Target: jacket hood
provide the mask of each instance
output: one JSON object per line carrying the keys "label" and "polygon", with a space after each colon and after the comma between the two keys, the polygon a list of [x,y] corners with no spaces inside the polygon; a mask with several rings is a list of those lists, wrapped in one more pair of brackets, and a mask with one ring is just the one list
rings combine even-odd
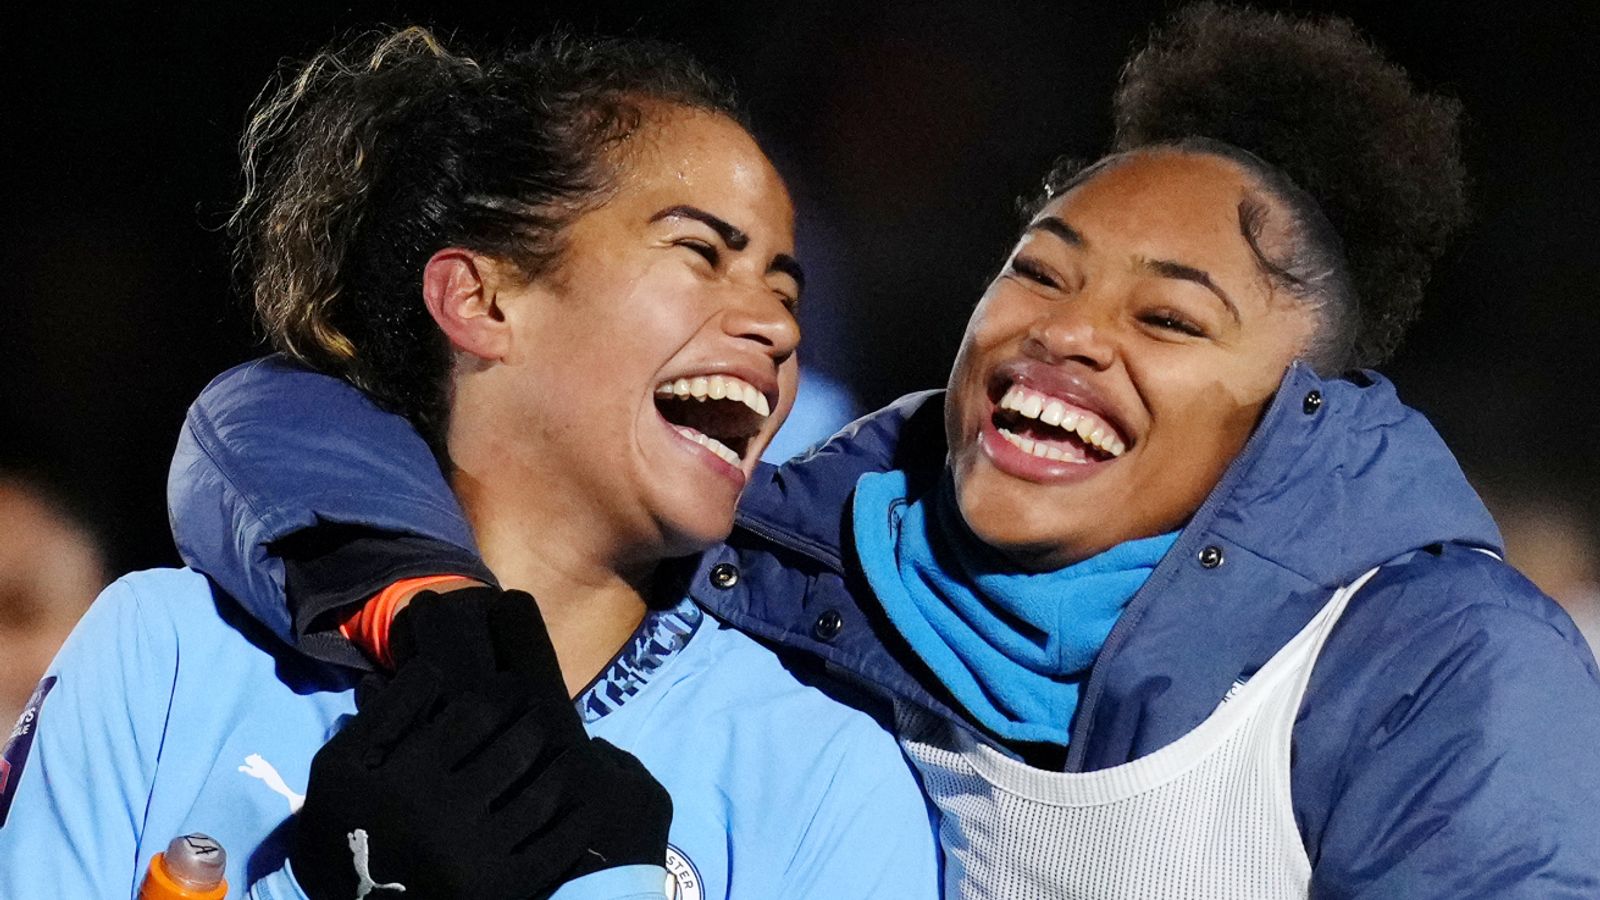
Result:
{"label": "jacket hood", "polygon": [[1503,545],[1498,529],[1447,447],[1424,416],[1401,403],[1391,382],[1369,372],[1325,381],[1300,364],[1290,369],[1256,434],[1191,523],[1321,586],[1343,585],[1373,567],[1411,551],[1442,544],[1460,544],[1501,554]]}

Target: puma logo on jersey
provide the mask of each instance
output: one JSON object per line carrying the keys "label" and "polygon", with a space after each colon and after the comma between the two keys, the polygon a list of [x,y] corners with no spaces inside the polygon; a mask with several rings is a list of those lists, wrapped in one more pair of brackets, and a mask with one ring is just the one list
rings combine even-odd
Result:
{"label": "puma logo on jersey", "polygon": [[364,900],[372,890],[392,890],[405,893],[406,887],[400,883],[377,883],[370,874],[370,862],[369,839],[367,832],[358,828],[347,835],[348,844],[353,854],[353,861],[358,878],[356,900]]}
{"label": "puma logo on jersey", "polygon": [[252,754],[246,757],[245,765],[238,767],[238,771],[263,782],[269,789],[283,797],[287,801],[290,815],[297,813],[304,804],[305,795],[297,793],[290,789],[284,780],[274,767],[258,754]]}

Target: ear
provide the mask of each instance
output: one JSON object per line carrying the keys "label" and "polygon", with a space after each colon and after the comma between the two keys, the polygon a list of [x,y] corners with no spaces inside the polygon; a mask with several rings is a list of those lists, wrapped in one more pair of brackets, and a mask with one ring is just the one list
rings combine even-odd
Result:
{"label": "ear", "polygon": [[461,248],[446,248],[435,253],[425,265],[422,280],[423,299],[432,317],[456,349],[488,361],[500,361],[511,348],[511,332],[496,299],[496,289],[501,280],[492,260]]}

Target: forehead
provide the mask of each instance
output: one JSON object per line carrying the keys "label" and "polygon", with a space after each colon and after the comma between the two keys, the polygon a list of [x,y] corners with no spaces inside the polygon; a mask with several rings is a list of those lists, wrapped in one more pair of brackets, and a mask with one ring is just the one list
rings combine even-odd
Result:
{"label": "forehead", "polygon": [[[718,113],[659,105],[647,108],[645,121],[622,149],[620,183],[624,191],[638,195],[641,202],[693,202],[698,206],[714,203],[727,211],[721,215],[740,213],[763,220],[780,220],[784,229],[792,228],[793,206],[783,180],[758,144],[741,125]],[[743,228],[776,227],[776,221],[737,223]]]}
{"label": "forehead", "polygon": [[1240,230],[1240,204],[1253,193],[1246,173],[1233,162],[1216,156],[1172,150],[1136,152],[1111,163],[1046,206],[1041,214],[1061,217],[1084,236],[1089,247],[1110,245],[1130,252],[1164,258],[1179,250],[1229,255],[1249,252]]}

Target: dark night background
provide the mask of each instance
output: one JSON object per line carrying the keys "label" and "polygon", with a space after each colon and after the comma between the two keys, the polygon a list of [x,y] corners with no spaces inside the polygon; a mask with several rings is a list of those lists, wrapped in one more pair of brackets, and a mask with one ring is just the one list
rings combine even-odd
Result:
{"label": "dark night background", "polygon": [[[164,514],[165,467],[186,404],[217,371],[261,352],[246,309],[233,288],[221,224],[238,188],[234,144],[249,103],[282,57],[303,57],[357,26],[431,24],[468,51],[518,42],[554,23],[675,38],[734,77],[802,209],[802,257],[818,276],[806,303],[807,363],[851,383],[864,405],[942,382],[968,309],[1015,234],[1014,197],[1029,192],[1056,155],[1094,155],[1108,137],[1108,100],[1121,59],[1171,3],[1079,1],[982,8],[977,4],[576,4],[276,3],[91,7],[39,3],[1,29],[7,73],[4,305],[0,342],[0,469],[22,470],[53,488],[106,539],[115,571],[174,562]],[[1351,16],[1423,85],[1461,97],[1469,115],[1466,150],[1475,181],[1475,227],[1450,253],[1432,285],[1425,317],[1388,371],[1407,399],[1432,417],[1482,486],[1596,509],[1600,358],[1593,347],[1600,276],[1595,40],[1600,37],[1600,2],[1503,4],[1477,11],[1456,2],[1284,5],[1298,11],[1337,9]]]}

